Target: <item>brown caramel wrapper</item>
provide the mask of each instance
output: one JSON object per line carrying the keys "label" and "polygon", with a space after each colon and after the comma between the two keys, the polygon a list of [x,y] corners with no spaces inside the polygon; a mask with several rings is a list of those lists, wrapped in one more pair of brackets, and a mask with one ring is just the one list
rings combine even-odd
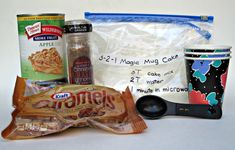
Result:
{"label": "brown caramel wrapper", "polygon": [[128,87],[124,92],[120,93],[114,89],[101,86],[89,85],[60,85],[43,92],[29,96],[25,96],[25,89],[27,88],[26,79],[17,77],[13,98],[13,105],[15,109],[12,114],[12,120],[6,129],[2,132],[2,136],[7,139],[27,139],[46,135],[63,131],[70,127],[82,127],[86,126],[93,127],[119,134],[139,133],[146,129],[147,127],[143,119],[137,114],[132,96]]}

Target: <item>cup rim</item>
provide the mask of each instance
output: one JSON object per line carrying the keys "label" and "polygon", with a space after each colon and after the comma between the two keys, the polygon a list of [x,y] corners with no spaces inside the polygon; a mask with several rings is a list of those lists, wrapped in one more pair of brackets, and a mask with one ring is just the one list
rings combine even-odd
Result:
{"label": "cup rim", "polygon": [[206,53],[196,52],[184,52],[184,54],[188,54],[197,55],[222,55],[231,54],[231,50],[230,52],[224,52],[214,53],[210,53],[206,52],[208,53],[204,52]]}
{"label": "cup rim", "polygon": [[230,56],[228,57],[220,57],[212,58],[208,58],[194,57],[184,57],[185,59],[192,60],[224,60],[229,59],[232,57]]}
{"label": "cup rim", "polygon": [[199,49],[208,50],[214,50],[218,49],[222,50],[227,49],[231,49],[232,47],[233,46],[223,45],[207,44],[197,44],[195,45],[187,46],[183,49],[187,50],[185,49],[190,49],[201,50]]}

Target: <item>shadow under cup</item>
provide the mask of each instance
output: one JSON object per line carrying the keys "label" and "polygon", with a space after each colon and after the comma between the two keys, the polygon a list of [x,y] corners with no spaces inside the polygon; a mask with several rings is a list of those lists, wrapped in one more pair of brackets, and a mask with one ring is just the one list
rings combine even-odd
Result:
{"label": "shadow under cup", "polygon": [[189,93],[188,92],[189,102],[191,104],[208,104],[212,106],[217,105],[218,105],[222,106],[226,84],[229,63],[230,57],[216,58],[199,58],[185,57],[186,72],[187,76]]}

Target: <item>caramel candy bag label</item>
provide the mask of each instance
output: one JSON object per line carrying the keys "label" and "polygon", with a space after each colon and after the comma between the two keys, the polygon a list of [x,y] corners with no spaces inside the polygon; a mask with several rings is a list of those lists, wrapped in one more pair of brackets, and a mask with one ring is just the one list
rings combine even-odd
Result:
{"label": "caramel candy bag label", "polygon": [[142,118],[139,117],[136,112],[134,102],[128,87],[125,92],[121,93],[113,89],[101,86],[89,85],[84,86],[80,85],[61,85],[43,92],[29,96],[24,96],[26,87],[26,80],[18,77],[16,83],[13,99],[13,104],[15,108],[14,112],[12,114],[13,118],[10,124],[2,133],[2,137],[9,139],[23,139],[36,137],[58,132],[62,131],[70,127],[79,127],[88,126],[98,128],[116,133],[140,133],[147,127]]}

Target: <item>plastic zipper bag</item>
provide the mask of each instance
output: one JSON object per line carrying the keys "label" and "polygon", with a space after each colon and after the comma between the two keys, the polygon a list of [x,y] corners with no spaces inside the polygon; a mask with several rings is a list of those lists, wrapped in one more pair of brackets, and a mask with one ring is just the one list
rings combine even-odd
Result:
{"label": "plastic zipper bag", "polygon": [[143,14],[104,13],[91,13],[85,12],[85,18],[91,21],[93,25],[93,30],[91,42],[92,48],[92,57],[94,73],[94,78],[95,84],[104,85],[118,89],[122,89],[128,85],[131,89],[136,99],[137,98],[143,95],[152,94],[161,96],[169,100],[177,102],[188,102],[187,93],[187,86],[183,50],[184,46],[195,44],[209,43],[212,36],[213,16],[193,16],[171,15]]}

